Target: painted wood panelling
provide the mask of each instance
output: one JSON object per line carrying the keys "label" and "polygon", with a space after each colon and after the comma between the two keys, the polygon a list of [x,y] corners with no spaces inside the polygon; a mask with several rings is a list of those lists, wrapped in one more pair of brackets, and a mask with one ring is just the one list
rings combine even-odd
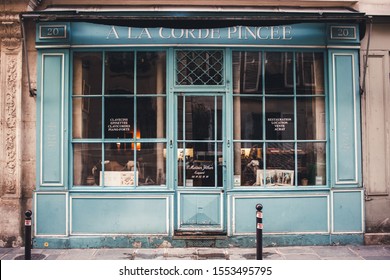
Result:
{"label": "painted wood panelling", "polygon": [[46,235],[55,236],[61,235],[59,236],[67,235],[67,195],[64,193],[37,193],[35,196],[35,208],[33,218],[34,216],[34,225],[35,235],[42,236]]}
{"label": "painted wood panelling", "polygon": [[357,103],[356,80],[358,76],[355,69],[355,53],[341,52],[332,53],[332,95],[334,130],[334,140],[335,184],[358,184],[359,178],[359,173],[358,163],[359,158],[358,149],[359,145],[358,140],[358,127]]}
{"label": "painted wood panelling", "polygon": [[41,134],[40,149],[40,185],[55,186],[63,186],[64,184],[64,134],[63,130],[64,126],[64,77],[65,73],[64,62],[64,54],[58,53],[48,53],[42,55],[42,75],[41,86],[39,96],[41,102],[40,113],[40,130]]}

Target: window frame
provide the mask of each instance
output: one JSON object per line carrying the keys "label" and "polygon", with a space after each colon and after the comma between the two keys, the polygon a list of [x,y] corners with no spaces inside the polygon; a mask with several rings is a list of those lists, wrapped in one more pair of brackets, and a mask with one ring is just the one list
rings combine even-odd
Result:
{"label": "window frame", "polygon": [[[314,189],[319,190],[324,189],[328,190],[330,187],[331,178],[330,174],[331,170],[330,161],[330,126],[329,122],[330,118],[329,101],[328,76],[328,57],[326,49],[298,48],[244,48],[231,48],[230,53],[232,66],[230,80],[232,81],[231,90],[232,115],[230,121],[232,129],[232,148],[231,155],[232,161],[231,172],[233,189],[268,190],[266,189],[277,190],[310,190]],[[268,184],[252,186],[244,185],[241,179],[242,173],[240,175],[239,186],[235,177],[235,145],[239,144],[244,145],[249,143],[258,145],[262,149],[263,169],[263,178],[266,174],[267,170],[266,162],[267,158],[266,150],[269,143],[292,143],[294,146],[294,182],[292,186],[272,186]],[[266,139],[266,98],[294,98],[294,136],[293,140],[270,140]],[[262,100],[262,140],[238,139],[235,138],[234,127],[234,117],[236,113],[234,110],[234,97],[259,98]],[[267,94],[265,91],[265,59],[265,54],[268,52],[291,53],[293,58],[293,78],[294,82],[292,94]],[[236,52],[260,52],[262,59],[261,64],[262,69],[261,73],[262,77],[262,89],[261,93],[241,93],[235,89],[233,61],[233,54]],[[324,127],[325,135],[324,139],[316,140],[308,140],[298,139],[297,128],[297,98],[306,98],[314,100],[314,98],[324,98]],[[298,181],[298,152],[296,152],[301,142],[302,144],[309,143],[324,143],[325,147],[325,171],[326,177],[322,184],[313,184],[305,186],[301,185]],[[297,94],[297,53],[321,53],[323,58],[323,94]],[[241,77],[245,77],[245,72]]]}
{"label": "window frame", "polygon": [[[70,64],[69,94],[69,107],[68,105],[69,115],[68,145],[69,155],[68,167],[69,173],[69,188],[75,191],[83,191],[87,190],[94,191],[117,191],[165,189],[170,189],[169,185],[167,181],[163,184],[145,185],[135,184],[131,186],[105,186],[101,181],[99,185],[74,185],[74,146],[77,144],[101,144],[101,161],[105,162],[105,145],[119,142],[117,139],[109,138],[105,138],[105,113],[104,109],[105,99],[119,97],[133,98],[134,108],[133,110],[134,132],[137,128],[137,98],[153,98],[157,100],[157,98],[164,98],[164,108],[165,114],[164,131],[165,137],[161,138],[150,138],[138,139],[136,133],[133,133],[133,138],[129,139],[120,139],[120,142],[136,146],[139,144],[162,144],[168,151],[168,122],[168,90],[169,86],[167,81],[168,79],[169,59],[169,52],[168,48],[142,48],[138,47],[120,48],[107,47],[97,49],[92,47],[83,49],[77,48],[71,50],[69,57]],[[134,52],[134,94],[105,94],[105,61],[106,53],[113,52]],[[165,91],[161,94],[137,94],[137,54],[143,52],[160,52],[165,54]],[[97,53],[101,54],[102,61],[101,66],[101,95],[74,95],[73,87],[74,57],[75,53]],[[73,98],[100,98],[102,106],[101,111],[101,138],[73,138],[73,131],[74,124],[73,115]],[[168,157],[164,158],[165,172],[165,177],[167,180],[168,173],[170,168],[168,164]],[[137,159],[137,148],[134,148],[134,155],[133,159],[135,163]],[[101,171],[104,171],[104,165],[103,165]],[[103,181],[104,183],[104,172],[103,173]]]}

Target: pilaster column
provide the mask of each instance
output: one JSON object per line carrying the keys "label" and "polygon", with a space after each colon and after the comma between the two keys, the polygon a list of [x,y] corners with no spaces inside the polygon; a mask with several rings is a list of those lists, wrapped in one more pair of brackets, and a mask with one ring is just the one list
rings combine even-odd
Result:
{"label": "pilaster column", "polygon": [[21,237],[21,182],[21,148],[20,144],[21,132],[21,107],[22,75],[22,48],[21,31],[18,14],[12,14],[2,13],[0,16],[0,203],[0,211],[1,209],[0,222],[2,228],[0,231],[0,247],[9,246],[19,246],[22,242]]}

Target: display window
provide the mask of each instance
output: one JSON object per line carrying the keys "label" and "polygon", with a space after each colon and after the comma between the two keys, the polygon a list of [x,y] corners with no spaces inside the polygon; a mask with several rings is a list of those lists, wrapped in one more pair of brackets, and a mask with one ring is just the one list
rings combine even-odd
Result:
{"label": "display window", "polygon": [[311,186],[326,185],[327,164],[326,153],[328,146],[326,127],[326,97],[324,85],[324,52],[316,52],[234,51],[233,56],[233,128],[234,150],[234,186],[241,186],[265,187],[269,186],[280,187]]}
{"label": "display window", "polygon": [[[123,187],[166,186],[167,176],[167,153],[174,151],[172,158],[178,157],[172,166],[176,187],[224,187],[224,176],[232,176],[235,187],[286,187],[327,185],[327,154],[328,146],[326,122],[326,108],[327,100],[325,88],[324,53],[319,51],[277,51],[253,50],[249,51],[195,50],[176,50],[173,57],[174,73],[172,83],[167,80],[167,71],[169,60],[165,51],[77,51],[73,52],[72,132],[73,186]],[[226,164],[226,147],[230,145],[230,135],[225,131],[228,125],[232,125],[233,160],[231,164]],[[167,114],[172,114],[174,134],[173,139],[167,147]],[[226,68],[231,70],[233,82],[230,91],[226,85]],[[174,112],[167,112],[167,102],[174,102]],[[231,55],[231,65],[226,64],[225,55]],[[167,83],[171,83],[173,90],[167,95]],[[225,104],[231,98],[231,109]]]}
{"label": "display window", "polygon": [[166,186],[166,53],[162,51],[106,51],[104,52],[73,52],[72,128],[73,172],[73,186],[81,186],[128,187],[145,186]]}

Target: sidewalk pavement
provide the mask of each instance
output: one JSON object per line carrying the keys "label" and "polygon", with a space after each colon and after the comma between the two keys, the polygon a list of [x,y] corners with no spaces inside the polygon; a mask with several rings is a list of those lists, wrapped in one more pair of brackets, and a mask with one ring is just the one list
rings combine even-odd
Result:
{"label": "sidewalk pavement", "polygon": [[[195,248],[169,248],[147,249],[124,248],[78,249],[32,249],[31,254],[33,260],[256,260],[256,248],[205,248],[197,247]],[[271,247],[263,248],[263,259],[266,260],[390,260],[390,245],[372,245],[366,246],[348,245],[346,246],[302,246],[280,247]],[[0,248],[0,260],[24,260],[24,247],[19,248]]]}

